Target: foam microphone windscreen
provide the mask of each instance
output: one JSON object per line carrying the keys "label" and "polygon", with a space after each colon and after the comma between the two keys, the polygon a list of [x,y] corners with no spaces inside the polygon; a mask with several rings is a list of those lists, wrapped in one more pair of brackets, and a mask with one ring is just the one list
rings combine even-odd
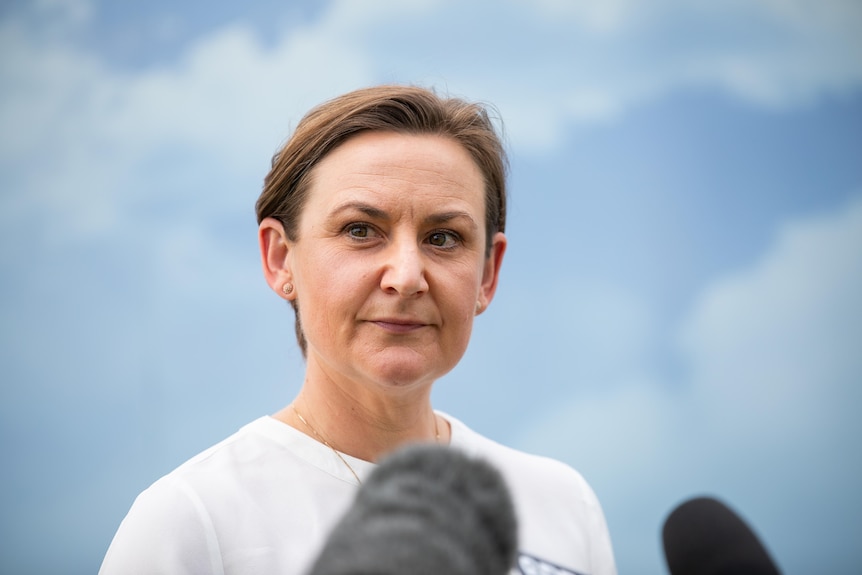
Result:
{"label": "foam microphone windscreen", "polygon": [[517,529],[514,507],[507,487],[499,472],[485,461],[473,458],[451,447],[416,445],[398,451],[381,462],[359,490],[353,504],[329,536],[309,575],[441,575],[505,575],[514,564],[517,546]]}
{"label": "foam microphone windscreen", "polygon": [[684,502],[670,513],[663,526],[662,535],[666,561],[671,575],[780,575],[778,570],[767,551],[753,531],[741,518],[722,502],[710,497],[699,497]]}

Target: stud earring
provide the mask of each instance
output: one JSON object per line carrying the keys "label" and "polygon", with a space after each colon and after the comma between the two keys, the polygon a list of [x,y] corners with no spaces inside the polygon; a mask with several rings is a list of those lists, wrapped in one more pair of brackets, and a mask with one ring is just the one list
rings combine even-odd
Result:
{"label": "stud earring", "polygon": [[477,315],[482,312],[482,307],[481,303],[477,301],[476,303],[475,310],[475,314]]}
{"label": "stud earring", "polygon": [[294,291],[294,287],[292,283],[288,282],[286,282],[282,287],[282,291],[285,295],[289,295]]}

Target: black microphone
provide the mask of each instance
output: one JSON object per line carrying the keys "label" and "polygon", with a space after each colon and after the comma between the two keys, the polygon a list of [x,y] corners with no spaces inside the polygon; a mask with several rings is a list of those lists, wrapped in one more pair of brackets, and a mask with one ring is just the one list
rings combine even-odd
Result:
{"label": "black microphone", "polygon": [[517,528],[514,507],[507,487],[500,473],[488,463],[450,447],[415,445],[396,452],[382,461],[361,487],[352,505],[330,534],[309,575],[505,575],[514,565],[517,547]]}
{"label": "black microphone", "polygon": [[697,497],[684,502],[671,512],[665,521],[662,532],[665,557],[671,575],[780,575],[779,571],[765,548],[752,530],[741,518],[722,502],[709,497]]}

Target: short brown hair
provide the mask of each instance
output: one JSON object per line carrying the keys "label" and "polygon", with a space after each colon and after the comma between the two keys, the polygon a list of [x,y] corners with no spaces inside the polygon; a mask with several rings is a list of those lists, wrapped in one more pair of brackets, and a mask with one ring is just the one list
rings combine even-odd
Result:
{"label": "short brown hair", "polygon": [[[314,167],[329,153],[355,135],[368,131],[439,135],[455,140],[467,150],[482,173],[485,185],[486,223],[486,250],[489,254],[494,233],[505,231],[506,209],[506,183],[507,161],[504,146],[496,130],[487,106],[455,98],[441,97],[431,90],[414,86],[384,85],[353,91],[317,106],[304,116],[287,142],[273,157],[271,170],[265,178],[263,190],[255,205],[258,223],[268,216],[280,221],[288,238],[295,241],[297,237],[299,220],[310,186],[310,175]],[[307,348],[296,303],[292,301],[296,313],[296,334],[304,355]]]}

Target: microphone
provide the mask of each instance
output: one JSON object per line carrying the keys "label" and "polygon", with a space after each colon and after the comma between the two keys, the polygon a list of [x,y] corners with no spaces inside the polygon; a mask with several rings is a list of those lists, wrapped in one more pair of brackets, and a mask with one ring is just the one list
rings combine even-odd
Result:
{"label": "microphone", "polygon": [[517,547],[517,527],[514,508],[509,491],[500,473],[484,460],[473,458],[451,447],[415,445],[400,450],[389,456],[375,469],[359,490],[352,505],[331,533],[308,575],[440,575],[505,575],[514,565]]}
{"label": "microphone", "polygon": [[662,534],[666,561],[671,575],[781,575],[766,550],[750,527],[728,507],[716,499],[708,497],[697,497],[684,502],[671,512],[664,523]]}

